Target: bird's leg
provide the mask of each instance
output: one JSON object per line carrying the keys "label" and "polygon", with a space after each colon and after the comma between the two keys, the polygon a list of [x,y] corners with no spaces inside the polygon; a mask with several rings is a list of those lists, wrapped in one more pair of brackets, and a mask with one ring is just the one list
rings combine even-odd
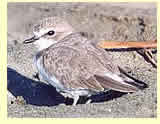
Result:
{"label": "bird's leg", "polygon": [[90,99],[88,99],[86,103],[86,104],[90,104],[92,100]]}
{"label": "bird's leg", "polygon": [[91,95],[88,95],[87,97],[86,104],[90,104],[92,102]]}
{"label": "bird's leg", "polygon": [[74,95],[73,98],[73,104],[71,105],[75,106],[77,103],[79,99],[79,96],[78,95]]}
{"label": "bird's leg", "polygon": [[71,105],[75,106],[77,103],[79,99],[79,96],[78,95],[74,95],[66,92],[63,93],[62,91],[61,94],[62,95],[66,98],[65,99],[68,97],[69,98],[73,98],[73,104]]}

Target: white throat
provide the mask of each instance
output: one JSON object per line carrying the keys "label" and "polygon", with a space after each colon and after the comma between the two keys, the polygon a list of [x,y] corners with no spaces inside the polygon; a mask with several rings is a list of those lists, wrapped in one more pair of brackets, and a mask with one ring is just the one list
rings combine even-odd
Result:
{"label": "white throat", "polygon": [[40,51],[47,48],[53,44],[57,42],[52,40],[54,39],[50,40],[49,40],[45,38],[40,38],[40,39],[34,42],[34,43],[38,49]]}

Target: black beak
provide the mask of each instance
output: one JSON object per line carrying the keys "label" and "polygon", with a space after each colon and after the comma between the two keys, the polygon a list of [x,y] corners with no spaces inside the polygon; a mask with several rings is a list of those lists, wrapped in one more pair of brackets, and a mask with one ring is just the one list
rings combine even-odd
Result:
{"label": "black beak", "polygon": [[34,36],[30,38],[23,41],[23,44],[26,44],[34,42],[40,38],[38,37]]}

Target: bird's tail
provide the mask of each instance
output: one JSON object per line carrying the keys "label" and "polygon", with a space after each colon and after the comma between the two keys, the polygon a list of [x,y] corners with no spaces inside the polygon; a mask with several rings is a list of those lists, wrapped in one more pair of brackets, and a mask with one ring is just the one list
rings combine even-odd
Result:
{"label": "bird's tail", "polygon": [[104,76],[95,75],[96,80],[100,83],[102,87],[109,89],[116,90],[114,91],[127,92],[135,92],[139,90],[144,88],[145,87],[143,83],[138,83],[138,81],[133,79],[134,78],[123,78],[115,74],[108,74]]}

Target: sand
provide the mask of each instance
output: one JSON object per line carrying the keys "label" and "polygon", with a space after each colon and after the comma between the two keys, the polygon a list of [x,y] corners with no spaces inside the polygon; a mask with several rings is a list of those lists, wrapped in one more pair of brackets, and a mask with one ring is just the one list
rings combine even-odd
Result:
{"label": "sand", "polygon": [[[117,92],[107,92],[94,97],[93,103],[84,105],[83,100],[76,106],[71,106],[72,100],[67,98],[67,105],[64,104],[65,100],[55,89],[42,80],[39,81],[33,77],[37,71],[33,64],[33,57],[37,51],[33,44],[26,45],[22,44],[23,40],[33,35],[32,34],[32,26],[44,17],[53,16],[59,16],[64,18],[78,31],[84,32],[85,36],[96,42],[103,40],[130,41],[130,40],[139,41],[152,40],[156,39],[157,27],[156,17],[157,13],[156,4],[152,3],[8,3],[8,64],[7,68],[8,72],[8,117],[39,117],[43,118],[45,117],[60,118],[83,117],[122,117],[156,117],[157,115],[156,111],[157,107],[157,70],[139,54],[134,50],[124,50],[118,51],[106,50],[106,53],[111,55],[114,59],[114,63],[117,63],[123,67],[129,75],[147,84],[149,87],[135,93],[129,94],[124,94]],[[153,50],[154,54],[153,54],[156,60],[156,50]]]}

